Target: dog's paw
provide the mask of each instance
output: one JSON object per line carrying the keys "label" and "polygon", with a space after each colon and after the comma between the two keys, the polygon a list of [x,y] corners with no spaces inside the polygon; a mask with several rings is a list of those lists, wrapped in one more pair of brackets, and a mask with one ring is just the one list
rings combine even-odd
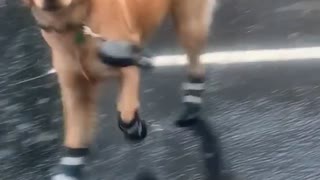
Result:
{"label": "dog's paw", "polygon": [[178,120],[175,121],[175,125],[179,127],[188,127],[192,126],[198,122],[201,118],[201,107],[198,105],[194,105],[196,106],[186,106],[180,115],[179,114]]}
{"label": "dog's paw", "polygon": [[193,118],[179,118],[179,119],[175,121],[175,125],[179,127],[189,127],[195,125],[201,118],[197,116]]}
{"label": "dog's paw", "polygon": [[133,142],[137,142],[141,141],[146,138],[147,134],[147,125],[145,121],[141,119],[138,113],[136,111],[134,119],[128,124],[123,121],[120,116],[120,113],[119,115],[118,124],[119,128],[123,133],[126,139]]}
{"label": "dog's paw", "polygon": [[145,139],[148,133],[146,122],[144,120],[140,120],[140,125],[137,126],[139,126],[137,130],[135,131],[127,132],[129,131],[123,131],[126,141],[127,140],[131,142],[139,142]]}

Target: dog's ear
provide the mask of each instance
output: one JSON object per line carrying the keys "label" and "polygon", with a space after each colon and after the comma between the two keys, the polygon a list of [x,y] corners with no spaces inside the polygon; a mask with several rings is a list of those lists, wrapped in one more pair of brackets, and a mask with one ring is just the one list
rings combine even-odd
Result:
{"label": "dog's ear", "polygon": [[32,0],[22,0],[22,3],[27,6],[28,6],[28,7],[32,5]]}

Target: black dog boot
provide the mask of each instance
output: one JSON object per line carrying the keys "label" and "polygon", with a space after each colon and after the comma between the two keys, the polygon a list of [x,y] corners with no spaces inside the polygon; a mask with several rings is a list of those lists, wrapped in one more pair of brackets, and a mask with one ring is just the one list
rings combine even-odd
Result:
{"label": "black dog boot", "polygon": [[85,160],[87,156],[89,151],[88,148],[66,148],[65,150],[65,154],[63,158],[61,158],[59,166],[58,173],[53,176],[52,176],[51,180],[80,180],[82,177],[82,172],[85,162]]}
{"label": "black dog boot", "polygon": [[201,115],[202,97],[202,95],[204,90],[205,82],[204,84],[205,80],[203,77],[194,77],[190,76],[188,79],[188,82],[184,83],[183,86],[184,95],[183,98],[184,108],[179,118],[176,122],[177,127],[178,126],[183,127],[189,126],[197,122]]}
{"label": "black dog boot", "polygon": [[131,141],[140,141],[144,139],[147,135],[147,126],[144,120],[141,119],[138,112],[136,112],[133,120],[128,124],[124,122],[121,118],[120,114],[119,112],[118,124],[120,129],[124,134],[126,139],[130,140]]}

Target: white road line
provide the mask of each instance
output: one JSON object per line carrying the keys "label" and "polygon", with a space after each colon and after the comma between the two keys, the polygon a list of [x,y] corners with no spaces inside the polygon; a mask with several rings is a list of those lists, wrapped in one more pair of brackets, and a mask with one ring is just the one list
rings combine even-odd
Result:
{"label": "white road line", "polygon": [[48,74],[52,74],[56,73],[56,70],[52,68],[53,69],[51,69],[46,73]]}
{"label": "white road line", "polygon": [[[308,59],[320,59],[320,47],[308,47],[306,48],[296,48],[268,50],[255,50],[237,51],[215,52],[204,53],[201,58],[204,64],[225,64],[236,63],[257,62],[280,61],[288,61]],[[171,66],[179,66],[187,64],[186,55],[164,55],[162,56],[158,56],[154,57],[153,62],[156,67]],[[56,72],[52,68],[47,74],[52,74]]]}

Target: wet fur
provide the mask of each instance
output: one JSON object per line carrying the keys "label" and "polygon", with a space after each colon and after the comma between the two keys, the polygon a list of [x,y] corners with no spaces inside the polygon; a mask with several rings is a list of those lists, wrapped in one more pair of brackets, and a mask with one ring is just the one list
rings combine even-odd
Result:
{"label": "wet fur", "polygon": [[[204,75],[204,69],[200,62],[200,54],[206,43],[213,12],[216,0],[116,0],[87,0],[88,3],[83,3],[77,6],[68,8],[58,13],[52,13],[43,11],[33,6],[32,0],[24,0],[32,10],[36,20],[44,24],[60,28],[67,22],[79,22],[83,20],[86,9],[90,5],[90,14],[87,20],[87,25],[92,28],[95,32],[110,40],[126,40],[141,46],[149,39],[161,23],[165,17],[170,16],[173,20],[178,37],[188,56],[189,62],[188,70],[190,74],[197,76]],[[93,134],[96,116],[96,90],[99,83],[106,77],[112,75],[121,75],[122,83],[118,103],[118,109],[124,116],[129,117],[139,106],[139,83],[140,79],[138,69],[134,67],[126,69],[114,69],[106,66],[100,62],[96,56],[96,43],[94,39],[88,39],[86,44],[80,46],[75,44],[73,40],[75,32],[58,33],[42,31],[43,37],[51,48],[52,56],[52,63],[57,73],[61,90],[64,111],[65,127],[65,144],[70,147],[85,147],[89,145]]]}

